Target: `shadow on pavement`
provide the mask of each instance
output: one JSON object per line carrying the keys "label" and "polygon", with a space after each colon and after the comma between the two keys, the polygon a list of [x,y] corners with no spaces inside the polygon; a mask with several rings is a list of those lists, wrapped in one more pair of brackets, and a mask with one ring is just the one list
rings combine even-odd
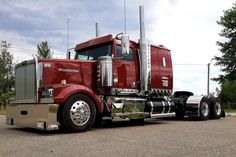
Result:
{"label": "shadow on pavement", "polygon": [[[138,124],[132,123],[131,125],[129,121],[116,121],[111,123],[109,122],[104,122],[102,127],[97,127],[91,128],[91,131],[95,131],[101,129],[107,129],[112,128],[112,129],[128,127],[143,127],[151,125],[153,125],[168,124],[169,122],[161,120],[162,119],[147,119],[149,120],[145,120],[145,124]],[[32,128],[26,128],[19,127],[15,128],[6,128],[9,130],[18,131],[31,134],[37,134],[43,136],[49,136],[61,134],[73,134],[73,132],[65,132],[61,130],[57,130],[49,131],[40,130]]]}

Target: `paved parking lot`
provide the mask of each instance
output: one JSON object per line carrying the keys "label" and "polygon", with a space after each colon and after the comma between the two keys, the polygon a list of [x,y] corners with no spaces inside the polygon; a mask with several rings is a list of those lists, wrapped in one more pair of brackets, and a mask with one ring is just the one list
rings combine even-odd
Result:
{"label": "paved parking lot", "polygon": [[88,132],[68,134],[62,133],[58,131],[48,132],[43,132],[32,129],[28,129],[20,127],[5,125],[5,116],[0,116],[0,156],[6,157],[11,156],[22,156],[26,157],[33,156],[79,156],[83,157],[100,156],[105,156],[109,157],[114,156],[118,156],[122,157],[129,156],[141,157],[152,156],[187,156],[191,157],[208,156],[216,157],[219,156],[226,157],[230,156],[234,157],[236,153],[236,117],[224,118],[219,120],[199,121],[184,120],[180,121],[172,120],[147,120],[144,126],[131,126],[126,122],[116,122],[112,125],[109,125],[104,128],[94,128]]}

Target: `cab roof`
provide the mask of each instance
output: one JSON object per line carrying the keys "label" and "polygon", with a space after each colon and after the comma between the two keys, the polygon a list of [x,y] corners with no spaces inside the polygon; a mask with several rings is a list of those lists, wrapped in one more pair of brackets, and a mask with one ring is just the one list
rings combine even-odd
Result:
{"label": "cab roof", "polygon": [[[77,44],[74,50],[77,51],[90,47],[105,43],[107,43],[113,41],[114,38],[113,37],[110,33],[109,35],[107,35],[100,37],[94,38],[85,42]],[[170,51],[169,49],[162,45],[157,45],[151,44],[151,46],[156,47],[162,49],[164,49]],[[138,44],[134,41],[130,40],[131,43]],[[120,43],[120,41],[117,42]]]}
{"label": "cab roof", "polygon": [[105,36],[95,38],[82,43],[76,45],[75,50],[76,51],[89,47],[96,45],[99,45],[100,44],[109,42],[113,40],[113,36],[110,34]]}

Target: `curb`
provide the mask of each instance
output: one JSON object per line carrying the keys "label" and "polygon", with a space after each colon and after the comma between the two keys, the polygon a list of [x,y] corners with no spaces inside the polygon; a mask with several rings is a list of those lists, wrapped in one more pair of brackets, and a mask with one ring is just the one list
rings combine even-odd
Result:
{"label": "curb", "polygon": [[225,116],[228,117],[236,117],[236,113],[225,113]]}

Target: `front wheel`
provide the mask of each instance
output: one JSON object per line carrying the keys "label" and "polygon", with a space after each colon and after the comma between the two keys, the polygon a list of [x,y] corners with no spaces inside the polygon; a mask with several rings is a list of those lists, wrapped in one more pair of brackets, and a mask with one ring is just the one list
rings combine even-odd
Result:
{"label": "front wheel", "polygon": [[87,130],[90,129],[93,124],[95,120],[96,114],[96,110],[95,105],[91,98],[86,95],[82,94],[74,94],[66,101],[63,107],[61,114],[62,117],[61,118],[60,123],[64,130],[72,132],[82,132]]}
{"label": "front wheel", "polygon": [[199,108],[200,115],[199,119],[202,120],[208,120],[210,115],[210,104],[208,100],[206,99],[208,98],[203,98],[203,99],[200,104],[200,110]]}

